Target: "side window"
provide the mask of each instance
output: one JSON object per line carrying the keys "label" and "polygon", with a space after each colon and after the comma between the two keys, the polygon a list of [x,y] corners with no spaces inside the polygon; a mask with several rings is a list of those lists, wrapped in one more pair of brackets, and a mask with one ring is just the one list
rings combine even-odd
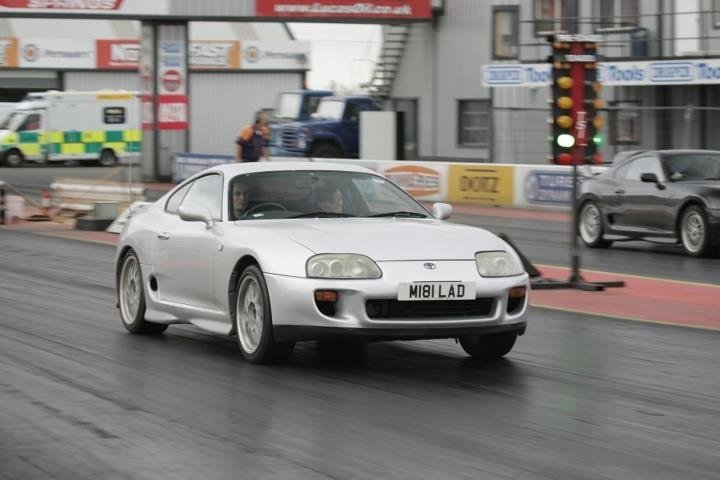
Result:
{"label": "side window", "polygon": [[663,181],[664,175],[659,160],[654,157],[641,157],[631,163],[624,178],[631,181],[641,181],[641,173],[655,173],[659,180]]}
{"label": "side window", "polygon": [[18,131],[32,131],[39,130],[40,126],[40,114],[29,114],[17,130]]}
{"label": "side window", "polygon": [[358,121],[359,119],[358,107],[354,104],[350,103],[346,105],[346,109],[344,119],[350,121]]}
{"label": "side window", "polygon": [[194,183],[189,183],[184,186],[175,192],[168,200],[166,204],[165,211],[169,213],[176,214],[180,205],[182,201],[193,184]]}
{"label": "side window", "polygon": [[107,107],[103,109],[103,120],[105,124],[121,124],[125,123],[125,107]]}
{"label": "side window", "polygon": [[183,206],[198,206],[207,208],[211,213],[213,219],[217,220],[221,220],[222,202],[222,178],[220,175],[212,174],[200,178],[194,182],[192,187],[187,194],[181,204]]}

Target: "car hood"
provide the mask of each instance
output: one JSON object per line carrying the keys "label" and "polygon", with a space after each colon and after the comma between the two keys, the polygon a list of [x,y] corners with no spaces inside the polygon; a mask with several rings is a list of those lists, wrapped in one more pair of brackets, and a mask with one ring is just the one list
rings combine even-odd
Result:
{"label": "car hood", "polygon": [[[253,221],[254,226],[267,232],[272,232],[302,245],[316,253],[354,253],[366,255],[376,261],[407,260],[473,260],[477,251],[508,250],[506,244],[492,233],[479,228],[454,224],[432,219],[368,218],[324,218],[320,219],[266,220]],[[236,221],[239,227],[250,226],[251,221]]]}

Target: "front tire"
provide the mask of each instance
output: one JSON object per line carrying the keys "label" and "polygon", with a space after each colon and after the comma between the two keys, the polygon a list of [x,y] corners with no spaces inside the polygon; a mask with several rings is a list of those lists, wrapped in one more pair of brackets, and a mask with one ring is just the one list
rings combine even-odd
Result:
{"label": "front tire", "polygon": [[504,332],[488,334],[475,334],[462,336],[458,338],[460,344],[464,351],[473,358],[488,359],[497,359],[507,354],[513,348],[518,334],[514,332]]}
{"label": "front tire", "polygon": [[707,218],[703,210],[699,206],[693,205],[687,208],[682,212],[679,224],[679,235],[683,248],[688,255],[696,257],[710,256],[716,252],[718,239],[712,237],[712,233],[709,229]]}
{"label": "front tire", "polygon": [[136,254],[131,250],[124,257],[120,274],[118,281],[118,295],[121,319],[123,324],[128,331],[134,334],[161,334],[167,329],[168,325],[149,322],[145,320],[146,305],[144,295],[144,290],[140,264]]}
{"label": "front tire", "polygon": [[613,242],[609,241],[603,239],[604,231],[602,217],[599,206],[591,200],[582,205],[579,215],[578,222],[578,232],[584,244],[591,248],[608,248]]}
{"label": "front tire", "polygon": [[344,156],[341,150],[335,146],[331,144],[327,143],[323,143],[313,148],[308,157],[321,158],[343,158]]}
{"label": "front tire", "polygon": [[270,300],[264,276],[259,268],[255,265],[250,265],[243,272],[237,285],[237,299],[235,311],[235,321],[239,346],[244,357],[252,363],[261,364],[279,364],[284,362],[288,359],[294,348],[294,342],[276,342],[274,338]]}
{"label": "front tire", "polygon": [[21,151],[17,149],[12,149],[6,153],[4,161],[6,165],[12,167],[17,167],[21,165],[26,161]]}

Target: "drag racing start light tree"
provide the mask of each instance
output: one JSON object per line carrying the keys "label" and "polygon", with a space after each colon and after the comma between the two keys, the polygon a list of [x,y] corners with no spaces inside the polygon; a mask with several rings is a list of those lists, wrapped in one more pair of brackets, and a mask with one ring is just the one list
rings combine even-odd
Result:
{"label": "drag racing start light tree", "polygon": [[552,54],[549,58],[552,68],[552,97],[549,101],[552,105],[552,118],[548,120],[551,125],[551,153],[549,157],[550,162],[561,165],[601,163],[601,154],[597,151],[602,142],[602,132],[603,121],[598,111],[603,105],[599,95],[602,86],[597,80],[597,43],[601,38],[596,35],[552,35],[548,37],[552,47]]}

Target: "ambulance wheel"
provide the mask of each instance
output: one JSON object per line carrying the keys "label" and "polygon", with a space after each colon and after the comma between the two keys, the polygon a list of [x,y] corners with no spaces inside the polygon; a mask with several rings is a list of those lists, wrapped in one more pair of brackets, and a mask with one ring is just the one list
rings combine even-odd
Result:
{"label": "ambulance wheel", "polygon": [[17,149],[13,149],[8,151],[5,157],[5,164],[9,166],[14,167],[21,165],[25,160],[23,154]]}
{"label": "ambulance wheel", "polygon": [[110,149],[104,149],[101,153],[99,160],[100,165],[108,167],[117,164],[117,158],[114,152]]}

